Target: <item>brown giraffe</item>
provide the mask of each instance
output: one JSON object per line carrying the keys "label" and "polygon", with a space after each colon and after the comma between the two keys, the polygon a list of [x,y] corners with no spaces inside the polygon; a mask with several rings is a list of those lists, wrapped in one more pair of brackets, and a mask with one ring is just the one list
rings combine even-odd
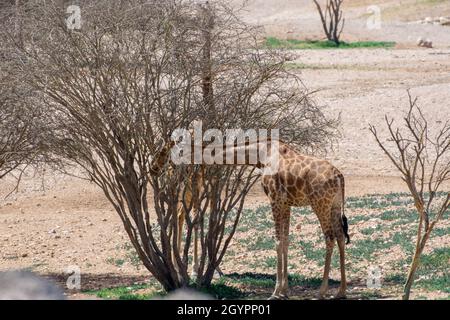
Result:
{"label": "brown giraffe", "polygon": [[[344,178],[341,172],[327,161],[306,155],[300,153],[280,140],[278,146],[278,170],[270,175],[264,175],[261,182],[264,190],[270,201],[275,225],[275,233],[277,241],[277,268],[276,287],[270,299],[286,299],[288,288],[288,255],[290,215],[292,206],[299,207],[310,206],[318,218],[325,238],[326,250],[323,280],[318,294],[319,298],[324,298],[328,290],[328,282],[333,248],[337,240],[340,257],[341,285],[335,298],[346,298],[345,251],[345,244],[349,242],[347,219],[344,214],[345,192],[345,185]],[[252,148],[266,148],[270,150],[271,140],[246,143],[246,152]],[[265,167],[261,162],[255,164],[245,163],[259,167]],[[239,147],[230,147],[236,151]],[[174,146],[173,141],[169,145]]]}
{"label": "brown giraffe", "polygon": [[[204,166],[201,166],[200,171],[193,172],[189,169],[187,182],[186,183],[186,189],[184,193],[184,202],[187,207],[192,206],[193,213],[192,220],[199,214],[200,208],[200,196],[204,190],[203,187]],[[160,174],[165,165],[169,161],[171,149],[174,145],[174,142],[170,142],[163,147],[157,154],[151,164],[151,174]],[[183,199],[179,198],[177,206],[177,246],[178,250],[181,250],[182,244],[182,235],[186,217],[186,211],[183,203]],[[199,263],[198,224],[195,224],[193,228],[193,251],[192,272],[192,276],[196,277],[198,273]],[[218,266],[216,269],[216,276],[222,276],[223,273]],[[176,266],[175,259],[173,255],[173,261]],[[168,173],[171,174],[172,171],[169,169]]]}
{"label": "brown giraffe", "polygon": [[346,292],[345,259],[345,237],[349,243],[347,220],[344,213],[345,189],[344,178],[340,171],[328,162],[324,160],[301,154],[284,143],[279,143],[279,168],[276,174],[263,176],[262,181],[263,188],[271,203],[277,241],[277,277],[275,290],[271,299],[287,298],[288,280],[288,273],[287,269],[288,261],[289,229],[291,206],[297,207],[310,206],[318,218],[325,238],[326,250],[323,280],[318,296],[323,299],[328,289],[328,281],[332,254],[335,242],[337,241],[340,255],[341,285],[335,298],[345,298]]}

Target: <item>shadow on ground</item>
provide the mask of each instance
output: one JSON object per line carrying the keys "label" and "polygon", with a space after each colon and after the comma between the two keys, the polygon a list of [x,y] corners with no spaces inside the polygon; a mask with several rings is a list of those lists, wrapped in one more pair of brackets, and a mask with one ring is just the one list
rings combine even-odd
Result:
{"label": "shadow on ground", "polygon": [[[161,293],[159,285],[152,278],[144,276],[129,276],[117,274],[83,274],[81,280],[81,291],[69,290],[66,285],[68,275],[53,273],[41,275],[44,277],[55,282],[62,287],[69,298],[82,299],[96,298],[109,299],[145,299],[159,296]],[[200,290],[218,299],[227,299],[264,300],[270,297],[276,282],[276,278],[273,274],[255,273],[230,273],[215,281],[211,287]],[[292,273],[289,277],[289,297],[293,300],[315,300],[321,284],[321,278],[308,278]],[[394,284],[389,285],[390,289],[381,291],[368,289],[363,281],[353,281],[348,284],[347,299],[356,300],[379,299],[396,299]],[[328,299],[333,299],[333,295],[337,292],[340,282],[330,278]]]}
{"label": "shadow on ground", "polygon": [[[275,286],[276,280],[276,275],[259,273],[233,273],[225,275],[224,279],[232,285],[237,286],[241,291],[245,293],[247,299],[267,299],[271,294]],[[306,278],[300,275],[292,274],[289,277],[289,298],[295,300],[309,300],[316,299],[318,293],[322,282],[321,278]],[[395,298],[391,293],[383,293],[377,290],[372,290],[368,289],[363,281],[354,281],[348,283],[348,290],[347,299],[365,300],[366,299],[384,299]],[[332,299],[339,287],[340,282],[332,279],[329,279],[329,287],[328,298]]]}
{"label": "shadow on ground", "polygon": [[[87,291],[99,290],[103,288],[108,288],[128,286],[136,284],[143,284],[149,282],[149,276],[131,276],[116,274],[95,274],[83,273],[81,276],[81,291]],[[66,294],[71,294],[75,293],[80,292],[79,290],[72,290],[68,289],[67,284],[68,279],[69,275],[60,273],[48,273],[46,274],[41,274],[41,276],[49,280],[54,282],[64,290]]]}

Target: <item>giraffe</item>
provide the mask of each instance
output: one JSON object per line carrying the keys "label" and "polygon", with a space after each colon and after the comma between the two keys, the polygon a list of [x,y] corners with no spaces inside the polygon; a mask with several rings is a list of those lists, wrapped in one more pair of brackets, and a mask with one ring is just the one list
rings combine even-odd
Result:
{"label": "giraffe", "polygon": [[287,270],[288,260],[289,230],[291,207],[299,207],[310,206],[318,218],[325,240],[326,252],[322,284],[319,291],[318,298],[324,298],[328,290],[328,283],[332,253],[336,241],[338,245],[340,258],[341,283],[336,298],[346,298],[345,249],[345,244],[349,244],[348,226],[347,219],[344,213],[345,195],[345,184],[344,177],[340,171],[327,161],[303,154],[284,143],[280,143],[279,152],[279,168],[277,173],[263,176],[261,182],[265,193],[270,201],[274,221],[277,244],[277,268],[276,287],[270,299],[287,299],[288,281],[288,274]]}
{"label": "giraffe", "polygon": [[[177,247],[180,253],[181,252],[182,242],[182,234],[186,219],[186,214],[185,205],[190,208],[192,205],[193,215],[193,220],[200,213],[200,199],[201,195],[204,190],[204,166],[201,166],[199,171],[194,171],[189,168],[187,172],[188,176],[185,188],[185,191],[183,195],[184,199],[180,198],[177,205]],[[164,167],[169,161],[171,150],[175,143],[171,140],[168,144],[164,145],[162,149],[158,152],[152,161],[150,167],[150,173],[154,175],[159,175]],[[197,275],[199,266],[199,251],[198,224],[195,224],[193,228],[193,253],[192,270],[191,274],[194,279]],[[216,275],[220,276],[224,275],[219,266],[216,269]],[[176,266],[174,254],[172,252],[174,263]],[[169,169],[168,173],[170,174],[173,172]],[[212,198],[210,201],[214,201]]]}
{"label": "giraffe", "polygon": [[[310,206],[318,218],[325,240],[326,252],[322,283],[317,298],[324,298],[328,290],[328,284],[332,253],[336,242],[339,250],[340,262],[341,283],[335,298],[346,298],[345,245],[350,242],[347,219],[344,212],[345,198],[345,182],[343,174],[328,161],[300,153],[292,147],[282,141],[278,141],[277,156],[278,164],[276,172],[262,176],[261,183],[264,191],[269,199],[275,226],[277,261],[276,283],[274,291],[269,299],[288,299],[288,273],[287,268],[288,262],[289,230],[291,207],[301,207]],[[270,151],[271,140],[246,143],[246,152],[251,148],[257,149],[263,147]],[[260,168],[266,166],[259,161],[255,163],[242,163]],[[239,147],[227,147],[229,151],[236,151]]]}

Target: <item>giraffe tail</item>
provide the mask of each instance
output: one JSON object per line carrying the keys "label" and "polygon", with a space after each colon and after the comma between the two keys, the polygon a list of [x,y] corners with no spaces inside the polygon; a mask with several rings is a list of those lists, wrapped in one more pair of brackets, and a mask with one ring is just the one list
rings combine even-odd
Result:
{"label": "giraffe tail", "polygon": [[345,215],[345,180],[343,175],[339,173],[339,177],[341,189],[342,203],[341,201],[342,219],[342,226],[346,240],[346,244],[349,244],[350,242],[350,237],[348,233],[348,228],[349,230],[348,224],[348,220],[346,216]]}
{"label": "giraffe tail", "polygon": [[344,213],[342,217],[343,228],[346,239],[346,244],[349,244],[350,242],[350,237],[348,233],[348,223],[347,218]]}

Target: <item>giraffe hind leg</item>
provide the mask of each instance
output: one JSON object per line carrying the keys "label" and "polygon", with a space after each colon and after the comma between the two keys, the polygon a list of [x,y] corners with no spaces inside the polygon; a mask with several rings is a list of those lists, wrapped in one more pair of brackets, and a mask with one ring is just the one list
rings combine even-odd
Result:
{"label": "giraffe hind leg", "polygon": [[332,225],[332,204],[317,200],[312,203],[312,208],[319,220],[322,231],[324,235],[326,247],[325,260],[324,266],[322,283],[317,296],[318,299],[324,299],[328,291],[329,286],[328,285],[329,276],[331,265],[331,260],[334,247],[335,243],[335,236],[334,231]]}
{"label": "giraffe hind leg", "polygon": [[332,209],[333,228],[335,236],[337,240],[338,246],[339,251],[340,263],[341,283],[337,295],[334,297],[337,299],[342,299],[346,297],[346,292],[347,286],[346,282],[345,259],[345,255],[346,233],[343,226],[342,221],[341,214],[341,210],[338,206]]}
{"label": "giraffe hind leg", "polygon": [[318,294],[318,298],[320,299],[324,299],[328,291],[328,286],[329,276],[331,265],[331,260],[334,247],[335,243],[335,240],[331,232],[324,232],[325,236],[326,247],[325,262],[324,267],[323,278],[321,286]]}

